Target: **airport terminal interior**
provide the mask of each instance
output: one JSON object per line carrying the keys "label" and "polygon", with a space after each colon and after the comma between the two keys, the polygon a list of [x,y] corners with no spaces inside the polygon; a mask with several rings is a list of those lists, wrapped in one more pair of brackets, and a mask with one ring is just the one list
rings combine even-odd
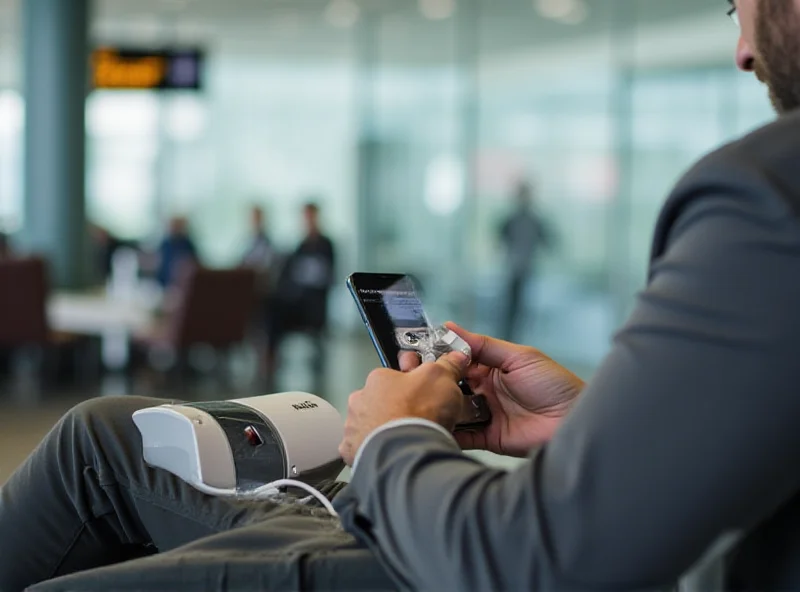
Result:
{"label": "airport terminal interior", "polygon": [[[46,278],[34,296],[6,297],[21,282],[0,278],[0,301],[38,305],[50,339],[35,344],[0,333],[0,485],[69,406],[92,397],[133,394],[192,400],[214,400],[290,390],[316,392],[344,411],[348,397],[380,363],[344,280],[355,271],[411,273],[418,279],[429,318],[534,346],[588,378],[597,367],[645,281],[653,224],[672,186],[699,156],[773,118],[767,94],[758,82],[734,69],[733,55],[739,31],[718,0],[84,0],[58,10],[59,0],[0,0],[0,230],[9,246],[0,260],[40,256]],[[259,271],[248,313],[225,348],[214,348],[202,339],[169,341],[169,317],[187,286],[167,264],[187,249],[204,269],[238,270],[255,261]],[[312,227],[334,247],[331,279],[321,290],[326,305],[290,298],[273,307],[282,272]],[[240,309],[232,283],[208,294],[212,306],[190,314],[216,318],[219,310]],[[37,67],[54,55],[53,41],[73,35],[86,52],[58,57],[48,80]],[[523,201],[542,232],[530,244],[510,231]],[[273,352],[274,318],[302,317],[309,306],[326,317],[293,323]],[[44,113],[79,113],[52,128]],[[253,225],[262,227],[266,254],[254,242]]]}

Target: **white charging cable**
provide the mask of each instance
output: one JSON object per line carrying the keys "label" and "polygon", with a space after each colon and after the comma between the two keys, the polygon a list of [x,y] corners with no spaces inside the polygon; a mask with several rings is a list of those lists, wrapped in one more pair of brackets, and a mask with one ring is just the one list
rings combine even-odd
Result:
{"label": "white charging cable", "polygon": [[[250,491],[240,491],[233,489],[221,489],[213,487],[200,483],[192,483],[193,486],[204,493],[215,496],[236,497],[243,499],[263,499],[275,496],[280,493],[280,487],[292,487],[302,489],[309,493],[323,505],[330,515],[338,518],[338,514],[328,499],[318,490],[312,486],[300,481],[289,479],[281,479],[271,482]],[[305,497],[302,501],[310,499]]]}

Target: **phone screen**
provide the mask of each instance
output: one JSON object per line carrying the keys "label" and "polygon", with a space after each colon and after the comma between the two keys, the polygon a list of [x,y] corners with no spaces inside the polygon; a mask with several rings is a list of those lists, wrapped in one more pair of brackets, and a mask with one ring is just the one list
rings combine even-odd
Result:
{"label": "phone screen", "polygon": [[348,281],[348,286],[359,305],[360,311],[384,366],[399,369],[399,353],[406,350],[415,351],[417,345],[424,340],[430,329],[419,295],[419,291],[416,283],[411,276],[395,274],[353,274]]}

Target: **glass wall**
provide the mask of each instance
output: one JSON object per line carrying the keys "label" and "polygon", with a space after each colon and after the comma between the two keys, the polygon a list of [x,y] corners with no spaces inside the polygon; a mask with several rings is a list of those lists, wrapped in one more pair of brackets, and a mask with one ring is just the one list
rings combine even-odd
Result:
{"label": "glass wall", "polygon": [[0,232],[10,233],[19,230],[23,222],[22,191],[22,139],[24,112],[24,104],[20,93],[21,84],[18,61],[20,54],[21,41],[20,36],[20,0],[3,0],[0,4]]}
{"label": "glass wall", "polygon": [[421,283],[433,318],[441,318],[460,304],[464,237],[463,217],[467,171],[464,150],[462,101],[464,96],[463,77],[458,60],[457,17],[429,20],[415,10],[378,16],[363,24],[360,51],[366,74],[361,86],[365,100],[360,143],[362,185],[360,191],[361,222],[365,231],[360,266],[371,271],[396,271],[413,273]]}
{"label": "glass wall", "polygon": [[[540,215],[554,228],[555,244],[543,252],[536,277],[527,287],[528,314],[521,318],[514,337],[537,346],[578,367],[592,368],[606,352],[613,334],[632,307],[636,291],[644,285],[653,229],[660,209],[676,181],[699,156],[772,117],[764,90],[751,78],[736,72],[732,57],[739,30],[721,14],[719,2],[672,3],[619,1],[582,4],[586,10],[572,22],[532,10],[525,20],[530,34],[528,44],[512,54],[485,51],[481,56],[479,144],[472,226],[470,268],[480,273],[471,296],[478,302],[472,322],[489,333],[501,331],[508,272],[498,238],[499,222],[512,211],[512,193],[520,178],[532,182]],[[490,39],[496,26],[521,17],[511,10],[508,16],[485,14],[480,17],[482,36]]]}
{"label": "glass wall", "polygon": [[[451,17],[436,24],[426,23],[423,14],[404,16],[408,30],[419,31],[397,43],[393,54],[379,43],[376,110],[381,124],[374,126],[369,146],[379,154],[367,160],[369,192],[361,198],[378,201],[368,207],[378,219],[372,242],[382,247],[368,252],[372,268],[411,269],[423,275],[441,316],[452,316],[482,331],[502,335],[510,274],[500,235],[503,222],[513,215],[514,191],[523,180],[531,184],[538,212],[551,231],[551,247],[542,249],[535,276],[526,286],[523,300],[526,313],[517,320],[513,338],[536,345],[575,365],[591,368],[599,361],[645,280],[651,238],[658,211],[678,178],[701,154],[772,117],[761,86],[733,69],[733,52],[738,32],[715,1],[661,3],[654,0],[599,2],[461,2]],[[405,46],[408,60],[420,58],[420,45],[437,65],[408,69],[394,93],[383,91]],[[387,38],[385,18],[374,28],[379,39]],[[399,106],[399,97],[419,103],[406,111]],[[393,128],[384,123],[393,119],[399,123]],[[430,187],[447,188],[437,195]]]}
{"label": "glass wall", "polygon": [[[479,146],[475,184],[475,206],[471,224],[474,240],[471,259],[476,262],[476,323],[482,331],[533,344],[573,363],[590,363],[606,346],[614,321],[608,274],[613,262],[610,242],[614,227],[614,204],[618,192],[617,113],[618,72],[614,61],[616,8],[612,2],[592,4],[591,11],[573,24],[545,18],[534,9],[494,16],[488,12],[481,17],[481,33],[498,48],[481,56],[480,77]],[[550,245],[542,245],[535,273],[523,288],[522,311],[511,334],[504,327],[512,270],[499,236],[503,222],[516,215],[514,194],[520,182],[531,184],[536,211],[551,231]],[[496,30],[498,26],[520,29],[520,16],[529,29],[527,38],[520,30],[520,45],[513,55],[506,57]]]}
{"label": "glass wall", "polygon": [[[765,91],[751,78],[733,70],[733,52],[738,33],[719,0],[381,0],[311,0],[307,2],[125,2],[97,0],[92,34],[98,44],[201,46],[208,56],[205,88],[198,93],[92,92],[87,102],[87,199],[90,218],[126,238],[156,241],[171,214],[188,214],[204,260],[215,266],[235,263],[246,242],[248,206],[258,203],[267,208],[270,231],[279,245],[289,250],[301,236],[300,205],[309,199],[321,203],[325,228],[338,245],[340,277],[356,269],[413,272],[422,280],[434,318],[452,317],[483,332],[501,333],[510,273],[499,230],[513,213],[515,190],[523,180],[531,184],[536,209],[550,230],[550,247],[541,250],[534,281],[527,283],[514,337],[547,350],[566,362],[589,368],[597,363],[644,282],[653,224],[671,186],[699,155],[771,118]],[[18,0],[2,0],[0,19],[0,228],[16,229],[21,223],[21,132],[23,107],[18,84]],[[360,331],[353,307],[340,287],[332,311],[339,328]]]}

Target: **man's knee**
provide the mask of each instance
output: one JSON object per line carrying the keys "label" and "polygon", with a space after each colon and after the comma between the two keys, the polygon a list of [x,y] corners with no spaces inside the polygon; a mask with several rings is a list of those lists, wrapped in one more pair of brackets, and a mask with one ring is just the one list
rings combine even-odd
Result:
{"label": "man's knee", "polygon": [[124,437],[126,433],[137,430],[132,420],[133,413],[138,410],[163,404],[169,402],[162,399],[139,397],[121,396],[117,397],[98,397],[81,402],[68,411],[62,419],[61,426],[65,428],[74,436],[77,432],[84,435],[88,433],[98,436]]}
{"label": "man's knee", "polygon": [[58,455],[66,455],[81,459],[78,465],[93,466],[101,473],[110,466],[114,473],[126,473],[137,470],[142,461],[140,435],[132,419],[134,411],[170,402],[162,399],[135,397],[101,397],[82,402],[67,412],[46,439],[45,447],[55,446]]}
{"label": "man's knee", "polygon": [[121,396],[101,397],[89,399],[78,404],[69,410],[66,415],[72,419],[82,423],[91,424],[96,422],[107,423],[117,423],[121,420],[126,421],[131,418],[132,414],[137,410],[162,404],[168,402],[161,399]]}

